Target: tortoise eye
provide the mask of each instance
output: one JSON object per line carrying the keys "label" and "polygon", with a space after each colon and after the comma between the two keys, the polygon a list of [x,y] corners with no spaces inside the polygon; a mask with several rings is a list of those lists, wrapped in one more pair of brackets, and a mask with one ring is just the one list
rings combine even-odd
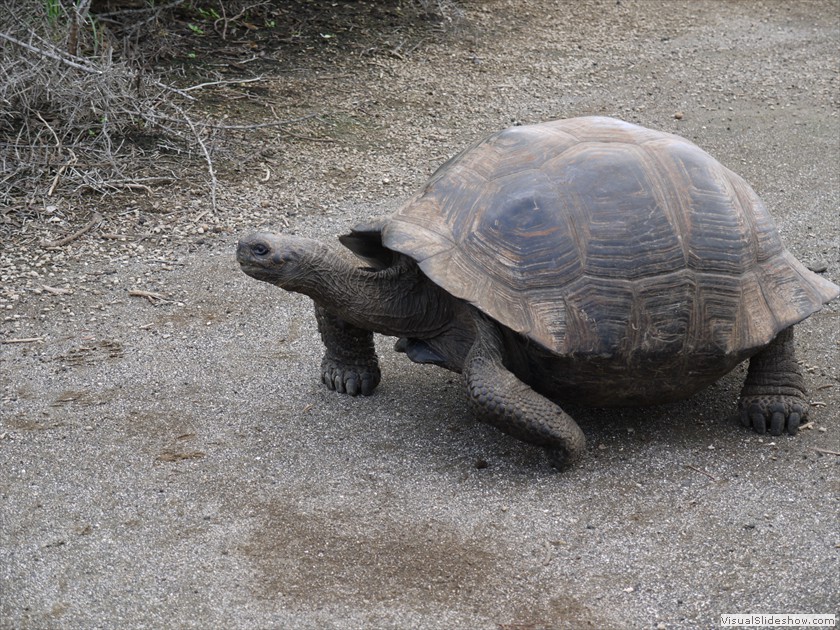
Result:
{"label": "tortoise eye", "polygon": [[264,244],[260,243],[252,245],[252,251],[254,255],[259,256],[264,256],[270,252],[270,248]]}

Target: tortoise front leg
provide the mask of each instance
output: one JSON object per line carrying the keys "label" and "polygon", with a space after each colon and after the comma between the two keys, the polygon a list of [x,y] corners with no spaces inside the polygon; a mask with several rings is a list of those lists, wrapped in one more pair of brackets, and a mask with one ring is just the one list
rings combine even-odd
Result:
{"label": "tortoise front leg", "polygon": [[316,303],[315,312],[319,331],[326,350],[321,366],[321,378],[329,389],[355,396],[361,393],[366,396],[371,394],[380,382],[381,374],[374,346],[372,332],[353,326]]}
{"label": "tortoise front leg", "polygon": [[502,337],[496,324],[480,315],[475,314],[476,339],[467,357],[463,370],[470,402],[479,419],[522,441],[546,448],[554,466],[561,469],[571,464],[584,454],[586,446],[585,436],[574,420],[558,406],[521,381],[504,366]]}
{"label": "tortoise front leg", "polygon": [[785,429],[791,435],[795,435],[801,423],[807,419],[809,406],[806,397],[806,391],[800,367],[796,361],[792,326],[781,332],[767,347],[750,359],[748,373],[739,400],[740,415],[743,426],[752,426],[756,432],[763,434],[767,430],[772,435],[780,435]]}

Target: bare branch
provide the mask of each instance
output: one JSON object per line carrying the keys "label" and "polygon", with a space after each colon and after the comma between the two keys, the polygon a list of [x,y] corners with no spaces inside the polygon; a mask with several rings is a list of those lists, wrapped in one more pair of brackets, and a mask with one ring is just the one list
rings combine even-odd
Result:
{"label": "bare branch", "polygon": [[225,85],[236,84],[241,84],[257,82],[266,80],[263,77],[254,77],[256,78],[242,79],[223,80],[211,82],[207,82],[184,88],[182,88],[182,92],[187,92],[205,87]]}
{"label": "bare branch", "polygon": [[281,126],[285,126],[312,119],[317,118],[323,114],[320,113],[314,113],[296,118],[283,120],[272,121],[264,123],[260,123],[244,125],[225,125],[206,122],[204,126],[215,129],[226,130],[253,130],[257,129]]}
{"label": "bare branch", "polygon": [[28,338],[14,338],[4,339],[0,340],[0,343],[5,344],[30,343],[40,343],[44,341],[44,337],[32,337]]}
{"label": "bare branch", "polygon": [[[249,11],[257,7],[269,4],[268,0],[244,7],[236,16],[229,18],[226,15],[224,2],[220,2],[220,6],[222,11],[222,17],[218,19],[214,22],[214,28],[224,41],[227,39],[227,32],[228,24],[236,21],[245,15]],[[221,33],[218,26],[221,21],[223,25]]]}
{"label": "bare branch", "polygon": [[179,111],[190,128],[204,155],[207,165],[210,178],[211,208],[214,213],[217,208],[216,199],[216,195],[218,184],[212,160],[210,153],[194,123],[184,111],[176,105],[173,106]]}
{"label": "bare branch", "polygon": [[64,64],[91,74],[102,75],[102,71],[83,64],[77,63],[69,59],[62,55],[33,46],[14,37],[0,31],[0,38],[4,39],[12,43],[22,47],[34,53],[60,62]]}
{"label": "bare branch", "polygon": [[50,249],[57,248],[67,244],[77,239],[89,231],[103,220],[103,218],[97,211],[91,220],[81,228],[75,232],[61,239],[54,241],[44,242],[40,243],[43,248]]}
{"label": "bare branch", "polygon": [[139,14],[152,12],[159,13],[175,7],[183,3],[186,0],[175,0],[167,5],[151,6],[143,8],[127,9],[98,14],[98,17],[113,17],[121,15],[134,14]]}

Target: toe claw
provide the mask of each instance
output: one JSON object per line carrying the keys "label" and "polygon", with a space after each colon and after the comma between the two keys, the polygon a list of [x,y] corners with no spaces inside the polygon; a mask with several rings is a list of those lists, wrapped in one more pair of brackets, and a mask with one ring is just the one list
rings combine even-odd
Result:
{"label": "toe claw", "polygon": [[361,394],[364,396],[368,396],[372,394],[376,385],[372,378],[368,377],[362,379],[361,388]]}
{"label": "toe claw", "polygon": [[346,393],[352,396],[356,396],[359,392],[358,381],[354,376],[349,377],[344,385],[345,387]]}
{"label": "toe claw", "polygon": [[756,405],[751,405],[749,412],[752,426],[755,431],[760,434],[764,434],[766,431],[766,419],[760,408]]}
{"label": "toe claw", "polygon": [[785,427],[786,418],[785,407],[782,403],[775,403],[769,406],[768,411],[770,415],[770,426],[769,428],[771,435],[776,436],[781,435]]}
{"label": "toe claw", "polygon": [[776,411],[772,413],[770,420],[770,429],[769,431],[771,435],[776,436],[781,435],[781,434],[785,427],[785,416],[783,412]]}
{"label": "toe claw", "polygon": [[787,428],[788,432],[791,436],[795,436],[798,432],[801,421],[801,414],[797,412],[791,412],[788,417]]}

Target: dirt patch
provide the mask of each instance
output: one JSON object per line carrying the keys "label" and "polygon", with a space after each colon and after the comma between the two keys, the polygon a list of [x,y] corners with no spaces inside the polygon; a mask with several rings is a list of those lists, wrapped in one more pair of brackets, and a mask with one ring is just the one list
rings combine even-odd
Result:
{"label": "dirt patch", "polygon": [[[259,505],[259,522],[243,549],[259,570],[259,597],[300,610],[365,602],[375,609],[402,605],[425,615],[452,608],[481,609],[488,592],[496,592],[523,578],[504,567],[503,557],[487,534],[470,534],[443,522],[425,521],[412,525],[382,517],[383,507],[367,506],[366,512],[318,509],[310,511],[293,500]],[[552,628],[558,618],[575,627],[604,627],[598,613],[569,594],[546,602],[524,601],[512,602],[512,612],[498,620],[500,627]],[[548,543],[544,558],[549,558],[554,548]]]}
{"label": "dirt patch", "polygon": [[[335,598],[353,600],[370,597],[376,603],[407,599],[424,609],[452,603],[462,590],[467,593],[482,589],[499,559],[477,540],[470,539],[438,523],[423,523],[414,528],[406,528],[402,524],[370,521],[370,528],[362,532],[356,530],[358,515],[344,515],[339,509],[321,513],[305,513],[297,505],[277,503],[262,507],[265,518],[244,550],[263,571],[263,579],[259,581],[265,598],[285,597],[294,599],[301,608]],[[381,586],[380,592],[372,592],[370,586],[373,581]]]}

